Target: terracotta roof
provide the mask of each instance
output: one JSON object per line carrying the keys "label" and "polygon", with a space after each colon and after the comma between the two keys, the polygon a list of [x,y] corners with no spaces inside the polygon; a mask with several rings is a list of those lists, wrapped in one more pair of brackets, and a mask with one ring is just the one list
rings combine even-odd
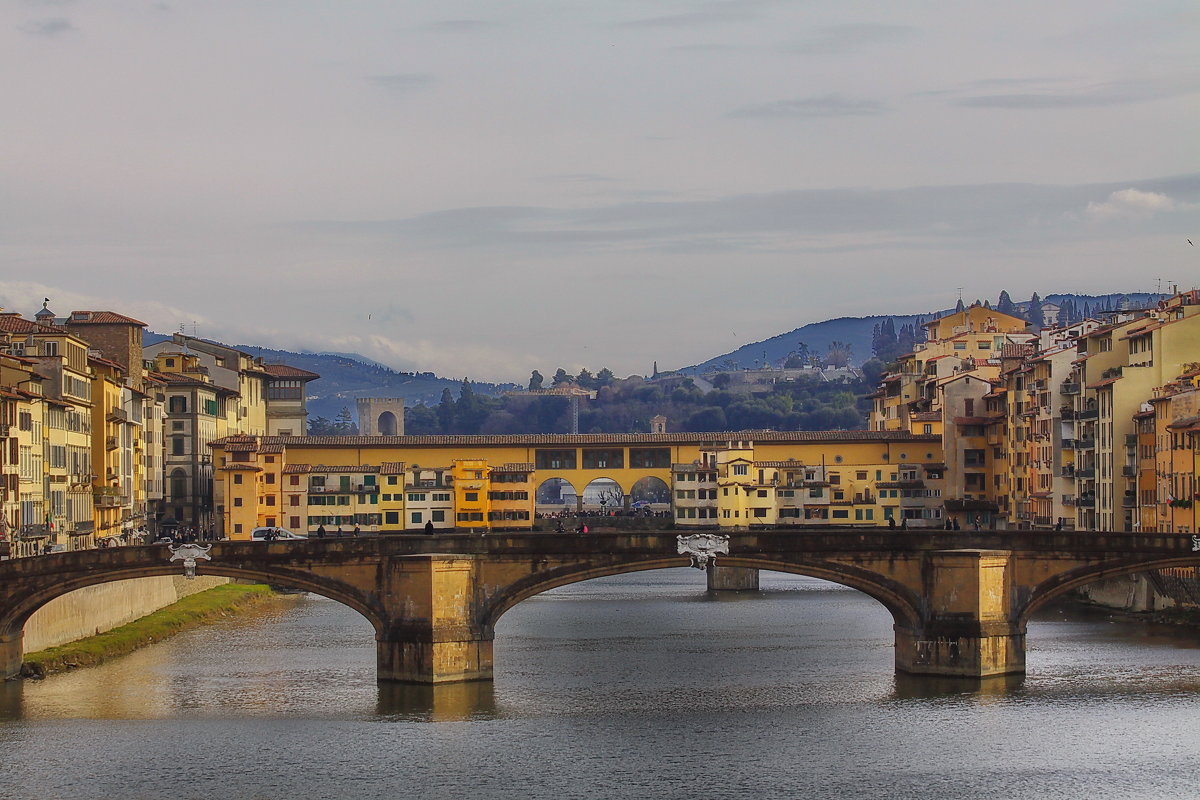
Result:
{"label": "terracotta roof", "polygon": [[55,325],[27,320],[15,313],[0,313],[0,331],[9,333],[28,334],[42,333],[47,334],[64,334],[68,332],[64,329]]}
{"label": "terracotta roof", "polygon": [[911,419],[918,422],[941,421],[941,413],[929,411],[930,412],[918,412],[911,415]]}
{"label": "terracotta roof", "polygon": [[262,371],[274,378],[293,378],[305,380],[314,380],[320,378],[320,375],[303,369],[283,364],[266,364],[261,367]]}
{"label": "terracotta roof", "polygon": [[119,363],[102,357],[91,355],[89,354],[88,359],[89,363],[93,363],[111,367],[125,372],[125,367]]}
{"label": "terracotta roof", "polygon": [[246,463],[229,463],[219,468],[220,470],[227,471],[262,471],[261,467]]}
{"label": "terracotta roof", "polygon": [[992,419],[988,417],[978,416],[961,416],[959,417],[954,417],[952,422],[957,425],[985,425],[990,423]]}
{"label": "terracotta roof", "polygon": [[1096,383],[1087,384],[1085,388],[1092,389],[1100,388],[1111,385],[1123,377],[1119,375],[1094,382]]}
{"label": "terracotta roof", "polygon": [[[902,431],[872,431],[860,430],[783,432],[779,431],[747,430],[748,431],[615,434],[522,434],[488,435],[308,436],[266,436],[260,438],[260,442],[300,447],[369,446],[410,447],[458,447],[476,445],[506,445],[527,446],[629,444],[712,443],[730,441],[746,441],[767,443],[854,442],[900,443],[913,442],[940,442],[941,437],[934,434],[914,434]],[[225,446],[227,442],[255,439],[245,435],[213,441],[212,446]]]}
{"label": "terracotta roof", "polygon": [[380,462],[380,474],[401,474],[405,471],[405,466],[404,462]]}
{"label": "terracotta roof", "polygon": [[[69,320],[69,324],[128,324],[145,327],[146,323],[112,311],[72,311]],[[85,314],[87,318],[79,316]]]}

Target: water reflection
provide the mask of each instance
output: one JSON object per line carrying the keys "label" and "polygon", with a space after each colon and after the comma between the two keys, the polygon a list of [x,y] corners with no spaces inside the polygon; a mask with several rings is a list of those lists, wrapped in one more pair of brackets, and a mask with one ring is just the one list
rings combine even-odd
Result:
{"label": "water reflection", "polygon": [[985,678],[925,676],[902,673],[896,673],[894,680],[895,685],[893,697],[898,700],[924,700],[941,698],[970,696],[981,698],[1004,696],[1022,689],[1027,678],[1024,674],[995,676]]}
{"label": "water reflection", "polygon": [[390,721],[444,722],[496,717],[497,709],[494,683],[490,681],[469,682],[434,685],[422,685],[387,682],[378,685],[377,716]]}

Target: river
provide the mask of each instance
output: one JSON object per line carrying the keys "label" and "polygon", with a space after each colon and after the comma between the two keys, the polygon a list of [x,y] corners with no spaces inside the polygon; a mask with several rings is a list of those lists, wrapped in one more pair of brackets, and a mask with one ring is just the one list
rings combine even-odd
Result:
{"label": "river", "polygon": [[868,596],[821,581],[763,572],[761,593],[714,597],[705,593],[703,573],[682,569],[600,579],[558,589],[517,605],[496,626],[495,682],[436,687],[379,687],[374,678],[375,649],[370,626],[352,610],[316,596],[298,596],[290,608],[194,630],[102,666],[0,688],[0,796],[7,800],[428,798],[937,798],[1154,798],[1200,798],[1200,638],[1194,630],[1167,628],[1057,607],[1029,624],[1028,676],[972,683],[898,677],[893,673],[891,616]]}

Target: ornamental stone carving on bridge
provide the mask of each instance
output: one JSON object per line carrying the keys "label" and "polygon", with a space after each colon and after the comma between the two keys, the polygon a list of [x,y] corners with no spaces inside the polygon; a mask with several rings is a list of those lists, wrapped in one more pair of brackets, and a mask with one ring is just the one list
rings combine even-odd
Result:
{"label": "ornamental stone carving on bridge", "polygon": [[171,556],[170,561],[183,560],[184,574],[187,579],[195,579],[196,573],[197,559],[211,560],[209,553],[213,545],[202,546],[194,544],[185,544],[178,547],[168,545]]}
{"label": "ornamental stone carving on bridge", "polygon": [[679,554],[689,555],[691,560],[690,566],[699,569],[706,569],[708,565],[716,563],[715,554],[729,555],[729,536],[713,534],[694,534],[689,536],[677,535],[677,548]]}
{"label": "ornamental stone carving on bridge", "polygon": [[1191,537],[1192,549],[1193,552],[1200,552],[1200,535],[1194,535]]}

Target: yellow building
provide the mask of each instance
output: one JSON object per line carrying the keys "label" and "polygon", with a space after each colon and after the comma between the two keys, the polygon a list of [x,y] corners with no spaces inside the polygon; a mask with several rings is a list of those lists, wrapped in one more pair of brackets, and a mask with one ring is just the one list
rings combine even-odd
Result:
{"label": "yellow building", "polygon": [[[377,526],[381,532],[417,531],[432,522],[436,529],[516,529],[533,527],[534,517],[564,511],[600,516],[661,509],[671,512],[681,526],[736,527],[782,524],[886,525],[889,517],[913,526],[941,524],[942,453],[938,436],[857,431],[831,432],[747,432],[739,434],[673,434],[367,437],[357,436],[273,437],[234,435],[212,443],[217,479],[220,534],[245,539],[254,527],[276,523],[313,534],[317,526]],[[672,492],[704,492],[704,496],[670,505]],[[270,500],[275,471],[285,480],[280,500]],[[278,508],[309,510],[307,515],[279,513]],[[307,516],[302,525],[292,525],[295,516]]]}
{"label": "yellow building", "polygon": [[939,388],[946,382],[965,372],[970,372],[980,379],[990,381],[999,377],[1001,352],[1005,346],[1024,345],[1036,339],[1036,335],[1026,331],[1027,323],[1023,319],[977,305],[925,323],[925,341],[916,345],[913,352],[900,357],[897,370],[884,376],[879,390],[872,396],[873,405],[868,428],[879,431],[896,430],[918,432],[931,422],[928,418],[914,419],[915,414],[941,413]]}

